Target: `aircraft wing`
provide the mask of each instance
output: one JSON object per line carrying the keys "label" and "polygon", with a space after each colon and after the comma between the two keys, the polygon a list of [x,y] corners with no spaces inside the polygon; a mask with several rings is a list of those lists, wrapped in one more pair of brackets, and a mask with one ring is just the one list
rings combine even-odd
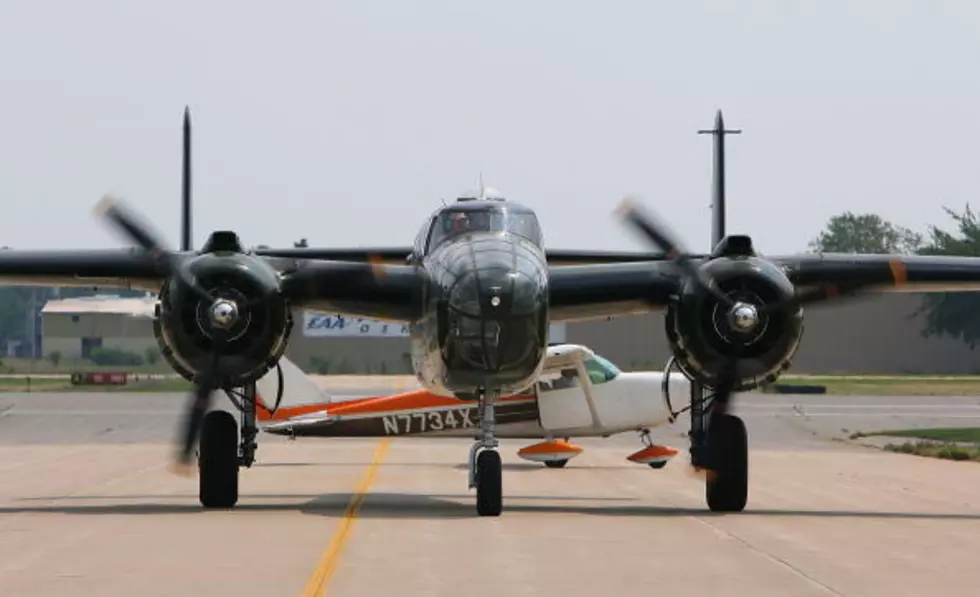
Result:
{"label": "aircraft wing", "polygon": [[797,288],[824,287],[834,286],[842,294],[852,288],[861,287],[862,291],[883,292],[904,292],[927,293],[973,291],[980,291],[980,258],[975,257],[872,254],[833,254],[829,253],[770,257],[766,258],[783,268],[788,278]]}
{"label": "aircraft wing", "polygon": [[678,290],[682,282],[680,271],[674,262],[664,261],[585,265],[549,266],[550,306],[550,317],[553,322],[567,322],[657,311],[665,307],[671,295]]}
{"label": "aircraft wing", "polygon": [[[980,257],[902,255],[842,254],[803,254],[805,255],[760,257],[782,268],[799,293],[805,291],[844,296],[856,293],[901,292],[929,293],[967,291],[980,291]],[[666,307],[672,295],[680,289],[684,279],[676,262],[654,261],[549,267],[551,316],[553,322],[577,321],[658,311]]]}
{"label": "aircraft wing", "polygon": [[166,276],[166,271],[159,260],[139,249],[77,250],[24,250],[2,249],[0,253],[0,285],[104,287],[132,290],[158,291]]}
{"label": "aircraft wing", "polygon": [[[317,260],[370,262],[384,264],[405,264],[409,254],[414,250],[411,246],[399,247],[331,248],[317,248],[309,247],[274,249],[255,249],[255,254],[266,257],[288,259],[312,259]],[[602,251],[555,249],[548,249],[545,254],[549,265],[604,264],[663,260],[663,253],[615,251]]]}
{"label": "aircraft wing", "polygon": [[[413,267],[353,261],[279,260],[268,259],[269,263],[282,273],[282,288],[294,306],[333,313],[339,313],[405,323],[415,317],[418,306],[417,293],[421,292],[421,278]],[[159,292],[171,269],[164,257],[136,248],[99,250],[0,250],[0,285],[97,287]],[[193,253],[174,253],[178,261],[192,257]]]}

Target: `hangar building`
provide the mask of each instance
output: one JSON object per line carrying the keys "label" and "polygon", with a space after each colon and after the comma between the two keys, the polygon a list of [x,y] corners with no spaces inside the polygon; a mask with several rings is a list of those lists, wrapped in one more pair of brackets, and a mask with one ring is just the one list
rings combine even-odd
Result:
{"label": "hangar building", "polygon": [[[905,373],[966,374],[980,373],[980,353],[973,352],[965,342],[950,338],[924,338],[921,334],[924,318],[915,313],[921,304],[922,294],[882,294],[846,304],[810,308],[806,312],[804,337],[791,371],[802,373],[844,373],[899,374]],[[401,326],[362,319],[296,312],[294,330],[286,355],[300,367],[312,373],[405,373],[409,372],[407,331]],[[48,301],[42,312],[42,352],[46,356],[57,350],[64,359],[85,358],[94,347],[113,348],[142,355],[157,346],[152,334],[153,299],[138,299],[98,296]],[[557,324],[551,327],[551,341],[585,344],[626,370],[662,368],[670,356],[661,313],[600,321]]]}

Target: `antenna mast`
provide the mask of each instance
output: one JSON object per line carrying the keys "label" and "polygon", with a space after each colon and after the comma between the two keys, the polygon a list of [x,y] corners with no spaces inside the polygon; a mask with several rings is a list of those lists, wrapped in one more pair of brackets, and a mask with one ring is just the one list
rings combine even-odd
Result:
{"label": "antenna mast", "polygon": [[741,129],[731,130],[726,130],[721,110],[719,109],[716,114],[714,129],[699,130],[697,134],[710,134],[714,137],[713,142],[713,153],[714,157],[712,191],[712,227],[711,246],[709,250],[713,250],[726,235],[725,227],[726,221],[725,172],[725,136],[729,134],[741,134]]}
{"label": "antenna mast", "polygon": [[185,106],[183,125],[182,179],[182,202],[181,225],[181,238],[180,251],[190,251],[192,247],[191,202],[191,127],[189,107]]}

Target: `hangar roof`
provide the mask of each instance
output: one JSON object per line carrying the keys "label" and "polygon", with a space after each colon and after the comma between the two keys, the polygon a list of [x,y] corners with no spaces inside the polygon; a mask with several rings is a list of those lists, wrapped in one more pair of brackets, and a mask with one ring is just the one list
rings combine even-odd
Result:
{"label": "hangar roof", "polygon": [[46,303],[42,310],[42,314],[69,314],[73,315],[92,314],[104,314],[127,315],[138,317],[153,317],[157,297],[135,298],[125,298],[109,295],[97,295],[89,297],[79,297],[51,300]]}

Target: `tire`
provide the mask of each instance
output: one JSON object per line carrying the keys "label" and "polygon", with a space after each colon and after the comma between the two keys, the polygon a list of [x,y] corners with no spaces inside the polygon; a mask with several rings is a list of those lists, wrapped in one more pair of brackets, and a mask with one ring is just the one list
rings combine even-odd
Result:
{"label": "tire", "polygon": [[709,458],[715,469],[706,481],[706,497],[709,510],[719,512],[739,512],[745,509],[748,495],[748,445],[746,428],[743,421],[736,416],[726,414],[715,416],[710,423],[709,432]]}
{"label": "tire", "polygon": [[199,464],[199,496],[201,504],[206,508],[232,508],[237,503],[239,467],[238,450],[238,425],[233,415],[226,411],[216,410],[210,412],[205,416],[201,432]]}
{"label": "tire", "polygon": [[477,457],[477,511],[480,516],[500,516],[502,509],[502,474],[501,459],[499,453],[494,450],[482,450]]}
{"label": "tire", "polygon": [[564,459],[560,460],[553,460],[544,462],[545,466],[549,468],[563,468],[568,464],[568,459]]}
{"label": "tire", "polygon": [[658,461],[656,462],[652,462],[648,463],[651,468],[656,469],[661,469],[665,467],[667,463],[667,461]]}

